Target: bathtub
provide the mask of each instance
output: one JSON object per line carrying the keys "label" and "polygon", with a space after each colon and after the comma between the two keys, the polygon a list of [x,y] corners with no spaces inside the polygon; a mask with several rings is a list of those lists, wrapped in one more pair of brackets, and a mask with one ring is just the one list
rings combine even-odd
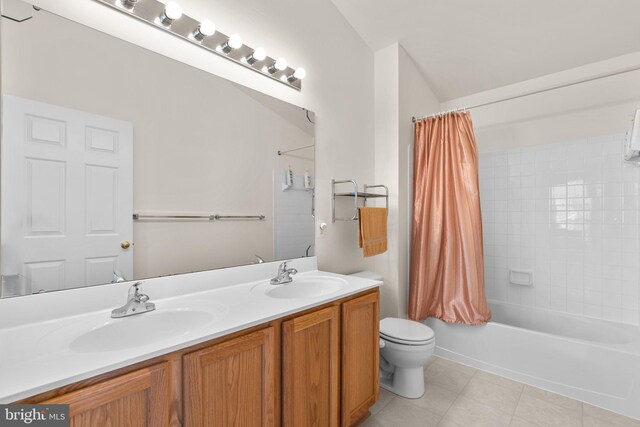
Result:
{"label": "bathtub", "polygon": [[446,323],[431,317],[425,323],[435,331],[437,355],[601,407],[640,420],[640,327],[616,323],[516,305],[489,301],[492,311],[492,321],[483,326],[470,326]]}

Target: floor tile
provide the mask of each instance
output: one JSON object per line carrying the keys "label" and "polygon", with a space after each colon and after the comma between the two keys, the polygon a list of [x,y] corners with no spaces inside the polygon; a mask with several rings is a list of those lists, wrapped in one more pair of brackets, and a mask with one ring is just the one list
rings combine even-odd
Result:
{"label": "floor tile", "polygon": [[607,425],[613,427],[640,427],[640,421],[629,418],[585,403],[583,406],[583,414],[585,421],[584,425],[594,427],[598,426],[598,427]]}
{"label": "floor tile", "polygon": [[507,427],[640,427],[640,421],[629,418],[559,395],[520,383],[506,378],[440,358],[434,356],[425,367],[425,378],[426,386],[425,395],[419,399],[406,399],[380,388],[380,399],[371,409],[372,415],[357,427],[409,427],[413,426],[428,427],[432,426],[445,427]]}
{"label": "floor tile", "polygon": [[474,375],[463,390],[461,396],[472,399],[476,401],[506,413],[512,416],[517,406],[521,392],[512,386],[505,386],[494,380],[481,375]]}
{"label": "floor tile", "polygon": [[383,423],[382,425],[379,421],[376,420],[375,416],[371,416],[359,424],[357,424],[357,427],[385,427]]}
{"label": "floor tile", "polygon": [[408,400],[409,402],[439,415],[443,416],[447,411],[458,396],[458,394],[454,392],[434,384],[427,384],[425,388],[425,393],[421,398]]}
{"label": "floor tile", "polygon": [[511,420],[511,416],[496,409],[491,407],[467,398],[461,395],[453,404],[443,419],[442,425],[458,425],[466,427],[494,427],[509,426]]}
{"label": "floor tile", "polygon": [[397,398],[393,400],[388,404],[374,417],[374,421],[386,427],[434,427],[438,425],[441,417],[436,414],[412,404],[408,399]]}
{"label": "floor tile", "polygon": [[395,397],[395,394],[380,387],[379,392],[379,398],[377,402],[368,410],[373,415],[377,414],[381,410]]}
{"label": "floor tile", "polygon": [[425,369],[425,380],[427,387],[430,385],[436,385],[456,393],[461,392],[475,372],[475,369],[453,363],[440,358],[431,364]]}
{"label": "floor tile", "polygon": [[580,427],[582,422],[582,408],[570,408],[553,403],[530,395],[523,392],[515,412],[516,417],[535,423],[545,427]]}
{"label": "floor tile", "polygon": [[581,409],[582,405],[582,402],[576,400],[568,397],[537,388],[527,385],[525,385],[522,393],[561,406],[565,407],[569,409]]}
{"label": "floor tile", "polygon": [[523,390],[524,384],[507,378],[484,371],[478,370],[474,376],[474,378],[480,378],[487,381],[490,381],[505,388],[507,388],[516,392],[520,392]]}
{"label": "floor tile", "polygon": [[433,360],[433,362],[438,365],[458,370],[467,374],[472,375],[476,373],[477,369],[463,364],[439,357]]}

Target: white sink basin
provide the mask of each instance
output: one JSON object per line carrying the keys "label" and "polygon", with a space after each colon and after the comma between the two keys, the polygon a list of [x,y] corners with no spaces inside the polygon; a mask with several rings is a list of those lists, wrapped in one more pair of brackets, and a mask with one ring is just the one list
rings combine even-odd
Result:
{"label": "white sink basin", "polygon": [[194,309],[173,309],[175,310],[155,311],[117,319],[111,319],[72,340],[68,348],[76,352],[99,352],[120,350],[147,345],[156,342],[169,338],[174,338],[181,335],[185,335],[211,323],[216,317],[210,312]]}
{"label": "white sink basin", "polygon": [[280,285],[272,285],[268,282],[258,284],[251,289],[253,293],[264,295],[273,298],[287,299],[308,298],[318,297],[332,294],[339,291],[348,284],[346,280],[339,278],[327,276],[308,276],[294,277],[292,282]]}

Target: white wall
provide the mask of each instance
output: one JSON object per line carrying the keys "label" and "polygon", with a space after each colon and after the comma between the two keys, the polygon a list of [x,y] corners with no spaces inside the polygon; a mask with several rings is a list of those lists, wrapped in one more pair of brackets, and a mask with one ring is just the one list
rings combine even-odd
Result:
{"label": "white wall", "polygon": [[357,247],[357,226],[355,222],[330,224],[330,182],[331,178],[356,180],[370,183],[373,179],[373,55],[364,43],[330,2],[283,0],[277,2],[220,0],[214,3],[206,0],[181,0],[185,13],[193,16],[212,19],[224,33],[240,33],[248,45],[265,47],[271,56],[285,56],[293,66],[304,66],[309,74],[300,93],[194,46],[93,1],[61,0],[39,0],[38,5],[44,8],[241,84],[291,103],[308,108],[316,113],[316,198],[316,224],[323,221],[329,223],[329,227],[323,236],[317,236],[317,253],[320,268],[338,272],[351,272],[372,267],[372,263],[363,259]]}
{"label": "white wall", "polygon": [[389,189],[388,252],[375,257],[375,270],[385,278],[385,286],[382,291],[383,298],[381,304],[382,316],[407,317],[409,269],[408,271],[409,254],[410,212],[409,197],[409,148],[413,141],[413,128],[411,117],[422,112],[438,111],[439,102],[414,63],[402,47],[396,43],[384,49],[377,51],[375,55],[375,110],[376,126],[375,149],[376,156],[375,183],[387,185]]}

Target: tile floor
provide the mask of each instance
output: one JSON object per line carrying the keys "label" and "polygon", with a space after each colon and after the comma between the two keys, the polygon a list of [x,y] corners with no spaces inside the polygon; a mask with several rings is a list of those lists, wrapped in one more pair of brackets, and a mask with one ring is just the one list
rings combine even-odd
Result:
{"label": "tile floor", "polygon": [[520,427],[640,427],[640,422],[587,404],[463,365],[440,358],[434,357],[425,369],[426,392],[421,399],[404,399],[381,388],[379,401],[371,409],[371,416],[361,424],[361,427],[410,427],[414,426],[427,427],[499,427],[503,426]]}

